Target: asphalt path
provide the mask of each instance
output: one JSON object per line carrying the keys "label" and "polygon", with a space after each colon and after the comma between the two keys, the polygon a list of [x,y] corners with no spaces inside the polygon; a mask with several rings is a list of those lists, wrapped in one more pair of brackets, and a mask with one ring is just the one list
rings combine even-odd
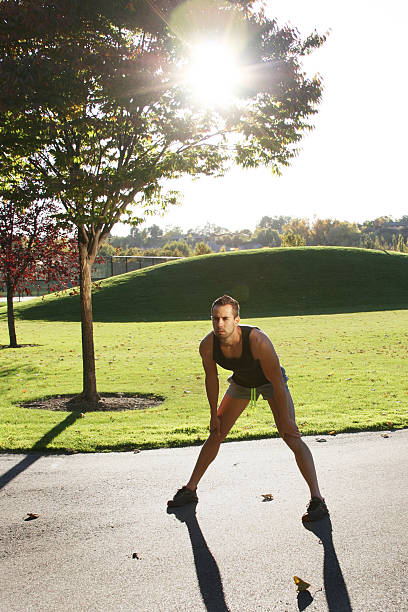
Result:
{"label": "asphalt path", "polygon": [[[308,530],[299,521],[309,495],[288,448],[280,439],[225,443],[199,487],[199,503],[168,514],[165,502],[187,478],[198,454],[199,447],[120,453],[56,455],[0,455],[0,612],[117,611],[169,612],[218,611],[243,612],[263,611],[400,612],[408,609],[407,527],[408,489],[407,472],[408,430],[390,432],[386,439],[381,432],[304,437],[314,455],[321,485],[331,514]],[[311,584],[308,590],[298,595],[292,576],[296,575]],[[261,501],[267,492],[273,494],[273,501]],[[27,513],[39,514],[38,518],[27,520]]]}

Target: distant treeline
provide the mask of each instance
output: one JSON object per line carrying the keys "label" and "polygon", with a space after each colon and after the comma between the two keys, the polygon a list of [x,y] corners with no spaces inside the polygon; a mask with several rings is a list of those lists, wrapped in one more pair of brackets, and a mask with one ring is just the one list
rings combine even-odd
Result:
{"label": "distant treeline", "polygon": [[143,229],[131,228],[128,236],[122,237],[110,236],[108,243],[104,244],[101,250],[101,255],[111,256],[116,255],[185,256],[242,249],[253,249],[267,247],[292,246],[347,246],[408,252],[408,214],[395,220],[386,216],[359,224],[331,219],[314,219],[312,223],[307,219],[286,216],[262,217],[253,232],[248,229],[235,231],[209,223],[203,227],[184,231],[179,227],[170,227],[163,230],[156,224]]}

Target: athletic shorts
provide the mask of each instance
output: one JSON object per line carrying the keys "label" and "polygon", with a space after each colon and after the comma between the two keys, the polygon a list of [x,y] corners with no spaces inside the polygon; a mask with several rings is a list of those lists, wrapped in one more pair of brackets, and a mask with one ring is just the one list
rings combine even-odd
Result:
{"label": "athletic shorts", "polygon": [[[288,401],[289,419],[289,424],[285,430],[281,427],[279,415],[272,402],[271,407],[277,428],[280,435],[284,440],[288,436],[297,438],[302,436],[296,424],[295,417],[295,412],[292,400]],[[230,378],[227,380],[231,383],[226,393],[233,398],[251,400],[251,389],[237,384]],[[260,394],[266,400],[274,398],[274,386],[270,383],[256,387],[256,398],[257,400]],[[284,382],[286,389],[288,390],[287,382],[288,378],[284,369],[281,367]]]}
{"label": "athletic shorts", "polygon": [[[227,394],[234,398],[239,399],[246,399],[251,400],[251,388],[242,386],[234,382],[232,376],[227,379],[230,384],[227,390]],[[263,385],[256,387],[256,398],[257,400],[261,394],[265,400],[270,399],[274,397],[274,388],[272,383],[268,383]],[[286,389],[287,387],[288,376],[286,374],[285,369],[281,367],[284,382]]]}

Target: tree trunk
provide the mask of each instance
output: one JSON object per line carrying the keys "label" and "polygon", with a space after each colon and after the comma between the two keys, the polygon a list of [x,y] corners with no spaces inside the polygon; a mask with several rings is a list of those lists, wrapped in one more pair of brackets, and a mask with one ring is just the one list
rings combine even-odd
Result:
{"label": "tree trunk", "polygon": [[10,348],[17,348],[17,344],[15,326],[14,307],[13,303],[14,291],[14,286],[7,277],[6,281],[7,293],[7,306],[8,326],[10,342]]}
{"label": "tree trunk", "polygon": [[91,268],[93,262],[88,254],[87,244],[79,239],[80,280],[81,329],[82,335],[83,378],[83,390],[81,396],[87,403],[97,403],[100,399],[96,386],[95,361],[93,334],[92,300],[91,291]]}

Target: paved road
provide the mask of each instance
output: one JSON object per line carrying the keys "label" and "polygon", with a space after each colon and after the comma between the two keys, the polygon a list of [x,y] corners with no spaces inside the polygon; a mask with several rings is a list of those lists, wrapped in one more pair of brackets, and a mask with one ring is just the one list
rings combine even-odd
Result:
{"label": "paved road", "polygon": [[[383,438],[380,432],[326,436],[326,442],[317,442],[315,437],[305,438],[314,454],[331,517],[316,524],[310,532],[299,521],[307,500],[306,490],[289,451],[279,439],[226,443],[199,488],[199,504],[168,515],[165,502],[186,478],[198,453],[198,447],[126,453],[59,455],[0,455],[0,612],[108,612],[112,611],[169,612],[219,611],[242,612],[268,611],[401,612],[408,609],[407,527],[408,489],[407,477],[408,429]],[[312,584],[308,592],[298,597],[293,580],[295,574]],[[261,502],[261,493],[273,493],[274,501]],[[39,513],[39,519],[24,521],[27,512]]]}

